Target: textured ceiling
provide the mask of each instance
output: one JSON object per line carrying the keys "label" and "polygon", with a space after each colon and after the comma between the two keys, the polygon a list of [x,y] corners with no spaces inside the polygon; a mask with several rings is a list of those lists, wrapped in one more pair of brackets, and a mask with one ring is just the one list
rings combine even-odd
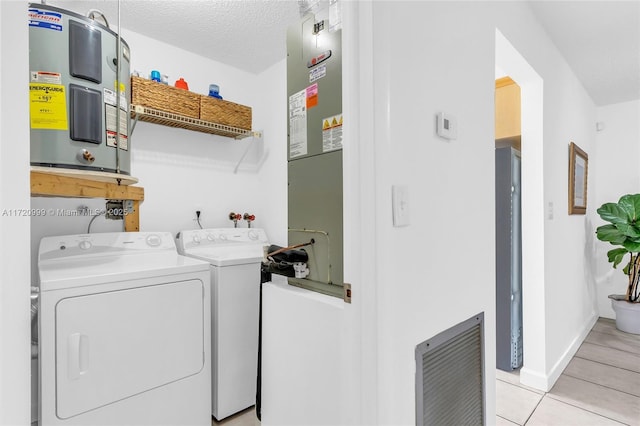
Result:
{"label": "textured ceiling", "polygon": [[[246,71],[258,73],[286,57],[286,28],[300,18],[300,4],[311,3],[319,0],[121,0],[121,25],[125,28]],[[576,1],[545,0],[529,2],[534,13],[598,106],[640,98],[640,0],[613,1],[609,0],[595,1],[590,0]],[[117,20],[117,0],[48,0],[49,4],[84,14],[92,8],[102,10],[115,27]]]}
{"label": "textured ceiling", "polygon": [[[299,4],[296,0],[173,0],[121,0],[120,6],[121,26],[127,29],[252,73],[258,73],[286,57],[286,28],[300,19]],[[91,9],[98,9],[106,15],[113,30],[117,28],[117,0],[50,0],[47,4],[84,14]]]}

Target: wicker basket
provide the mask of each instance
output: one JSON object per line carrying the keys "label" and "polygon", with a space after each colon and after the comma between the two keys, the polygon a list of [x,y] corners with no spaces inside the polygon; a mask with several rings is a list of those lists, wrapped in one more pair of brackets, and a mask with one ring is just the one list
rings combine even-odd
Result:
{"label": "wicker basket", "polygon": [[143,106],[188,117],[193,118],[200,118],[200,95],[181,89],[166,85],[150,80],[138,77],[131,77],[131,104]]}
{"label": "wicker basket", "polygon": [[200,96],[200,119],[206,121],[212,122],[241,129],[248,130],[252,130],[252,111],[251,107],[246,106],[223,100],[207,96]]}

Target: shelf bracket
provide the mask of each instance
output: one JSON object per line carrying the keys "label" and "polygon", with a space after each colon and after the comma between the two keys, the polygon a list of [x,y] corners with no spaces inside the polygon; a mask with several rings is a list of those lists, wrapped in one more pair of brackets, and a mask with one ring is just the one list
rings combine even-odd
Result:
{"label": "shelf bracket", "polygon": [[138,123],[138,119],[139,115],[137,114],[134,115],[134,120],[131,128],[129,133],[129,137],[131,137],[133,134],[137,124]]}
{"label": "shelf bracket", "polygon": [[234,174],[237,174],[240,165],[254,144],[255,139],[259,139],[261,140],[263,135],[262,132],[252,132],[252,139],[246,148],[239,160],[234,169]]}

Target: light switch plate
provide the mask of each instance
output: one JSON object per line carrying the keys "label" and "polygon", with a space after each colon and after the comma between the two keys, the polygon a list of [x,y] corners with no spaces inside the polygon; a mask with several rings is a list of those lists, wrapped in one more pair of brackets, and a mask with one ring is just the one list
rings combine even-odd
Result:
{"label": "light switch plate", "polygon": [[409,191],[407,185],[392,185],[393,225],[395,227],[401,227],[410,225],[409,206]]}
{"label": "light switch plate", "polygon": [[437,133],[440,137],[451,140],[457,138],[457,122],[456,118],[452,115],[441,112],[437,116]]}

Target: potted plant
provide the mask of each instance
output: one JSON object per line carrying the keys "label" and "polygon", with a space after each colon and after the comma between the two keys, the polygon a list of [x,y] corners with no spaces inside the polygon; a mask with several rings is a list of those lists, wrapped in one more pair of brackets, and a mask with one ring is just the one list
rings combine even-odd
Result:
{"label": "potted plant", "polygon": [[628,283],[626,295],[608,295],[612,302],[612,306],[616,314],[616,326],[619,330],[640,335],[640,287],[639,283],[640,277],[640,194],[628,194],[621,197],[618,203],[604,203],[597,211],[600,217],[610,223],[596,228],[597,239],[607,242],[617,247],[607,252],[608,261],[612,263],[614,268],[623,262],[627,262],[622,270],[628,277]]}

